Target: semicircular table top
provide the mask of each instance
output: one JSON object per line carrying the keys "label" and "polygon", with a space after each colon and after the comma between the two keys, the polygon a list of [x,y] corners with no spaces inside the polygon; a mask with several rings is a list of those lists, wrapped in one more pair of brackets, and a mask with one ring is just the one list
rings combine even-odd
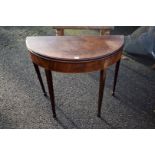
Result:
{"label": "semicircular table top", "polygon": [[123,47],[124,43],[124,36],[120,35],[105,35],[103,36],[35,36],[27,37],[26,40],[26,45],[29,51],[46,58],[49,58],[58,60],[75,61],[80,60],[78,61],[87,60],[91,60],[103,58],[111,55],[118,51]]}

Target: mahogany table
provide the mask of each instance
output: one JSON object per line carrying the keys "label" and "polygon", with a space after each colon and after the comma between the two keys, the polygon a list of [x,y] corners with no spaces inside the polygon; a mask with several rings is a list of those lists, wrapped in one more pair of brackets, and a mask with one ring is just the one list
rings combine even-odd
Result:
{"label": "mahogany table", "polygon": [[52,108],[54,118],[56,117],[54,93],[52,75],[52,71],[67,73],[83,73],[87,72],[100,71],[99,97],[98,100],[98,111],[97,116],[100,117],[101,113],[101,108],[103,96],[105,79],[106,75],[106,69],[113,64],[116,63],[113,91],[113,96],[115,91],[118,73],[124,42],[124,36],[118,35],[106,35],[102,36],[35,36],[37,37],[32,36],[26,38],[26,45],[30,53],[31,58],[44,94],[45,96],[46,94],[44,86],[38,66],[44,67],[47,80],[48,87]]}

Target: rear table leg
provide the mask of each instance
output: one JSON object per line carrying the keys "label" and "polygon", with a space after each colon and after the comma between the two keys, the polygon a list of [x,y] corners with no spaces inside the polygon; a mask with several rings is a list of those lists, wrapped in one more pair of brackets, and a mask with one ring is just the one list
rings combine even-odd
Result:
{"label": "rear table leg", "polygon": [[102,70],[100,72],[100,78],[99,91],[98,105],[98,112],[97,116],[100,117],[101,113],[101,109],[103,96],[105,83],[106,75],[106,71]]}
{"label": "rear table leg", "polygon": [[116,63],[115,72],[114,81],[112,94],[114,97],[115,93],[116,86],[118,74],[120,64],[120,60]]}

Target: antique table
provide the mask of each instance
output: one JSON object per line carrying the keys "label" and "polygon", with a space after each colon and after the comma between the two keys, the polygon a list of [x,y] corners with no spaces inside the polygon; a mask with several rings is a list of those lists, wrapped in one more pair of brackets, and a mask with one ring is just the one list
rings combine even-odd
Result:
{"label": "antique table", "polygon": [[46,70],[45,71],[52,108],[53,114],[54,119],[56,117],[55,106],[54,93],[52,77],[52,71],[67,73],[83,73],[87,72],[100,71],[99,97],[98,100],[98,111],[97,116],[100,117],[101,113],[101,108],[104,89],[104,86],[106,74],[106,69],[113,64],[116,63],[115,75],[114,79],[113,94],[114,95],[119,68],[124,42],[124,36],[118,35],[106,35],[102,36],[35,36],[37,37],[32,36],[26,38],[26,45],[30,53],[31,58],[44,94],[45,96],[46,94],[45,90],[39,69],[38,65],[42,67]]}

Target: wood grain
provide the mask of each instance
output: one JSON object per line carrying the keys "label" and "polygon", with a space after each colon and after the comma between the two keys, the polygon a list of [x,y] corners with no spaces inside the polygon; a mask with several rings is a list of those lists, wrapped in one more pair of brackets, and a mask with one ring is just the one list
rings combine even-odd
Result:
{"label": "wood grain", "polygon": [[103,36],[55,36],[27,37],[26,39],[26,43],[28,50],[34,53],[43,57],[55,59],[60,60],[73,61],[77,61],[90,60],[102,58],[112,54],[120,50],[122,47],[124,43],[124,37],[118,35],[114,36],[110,35],[107,35]]}

